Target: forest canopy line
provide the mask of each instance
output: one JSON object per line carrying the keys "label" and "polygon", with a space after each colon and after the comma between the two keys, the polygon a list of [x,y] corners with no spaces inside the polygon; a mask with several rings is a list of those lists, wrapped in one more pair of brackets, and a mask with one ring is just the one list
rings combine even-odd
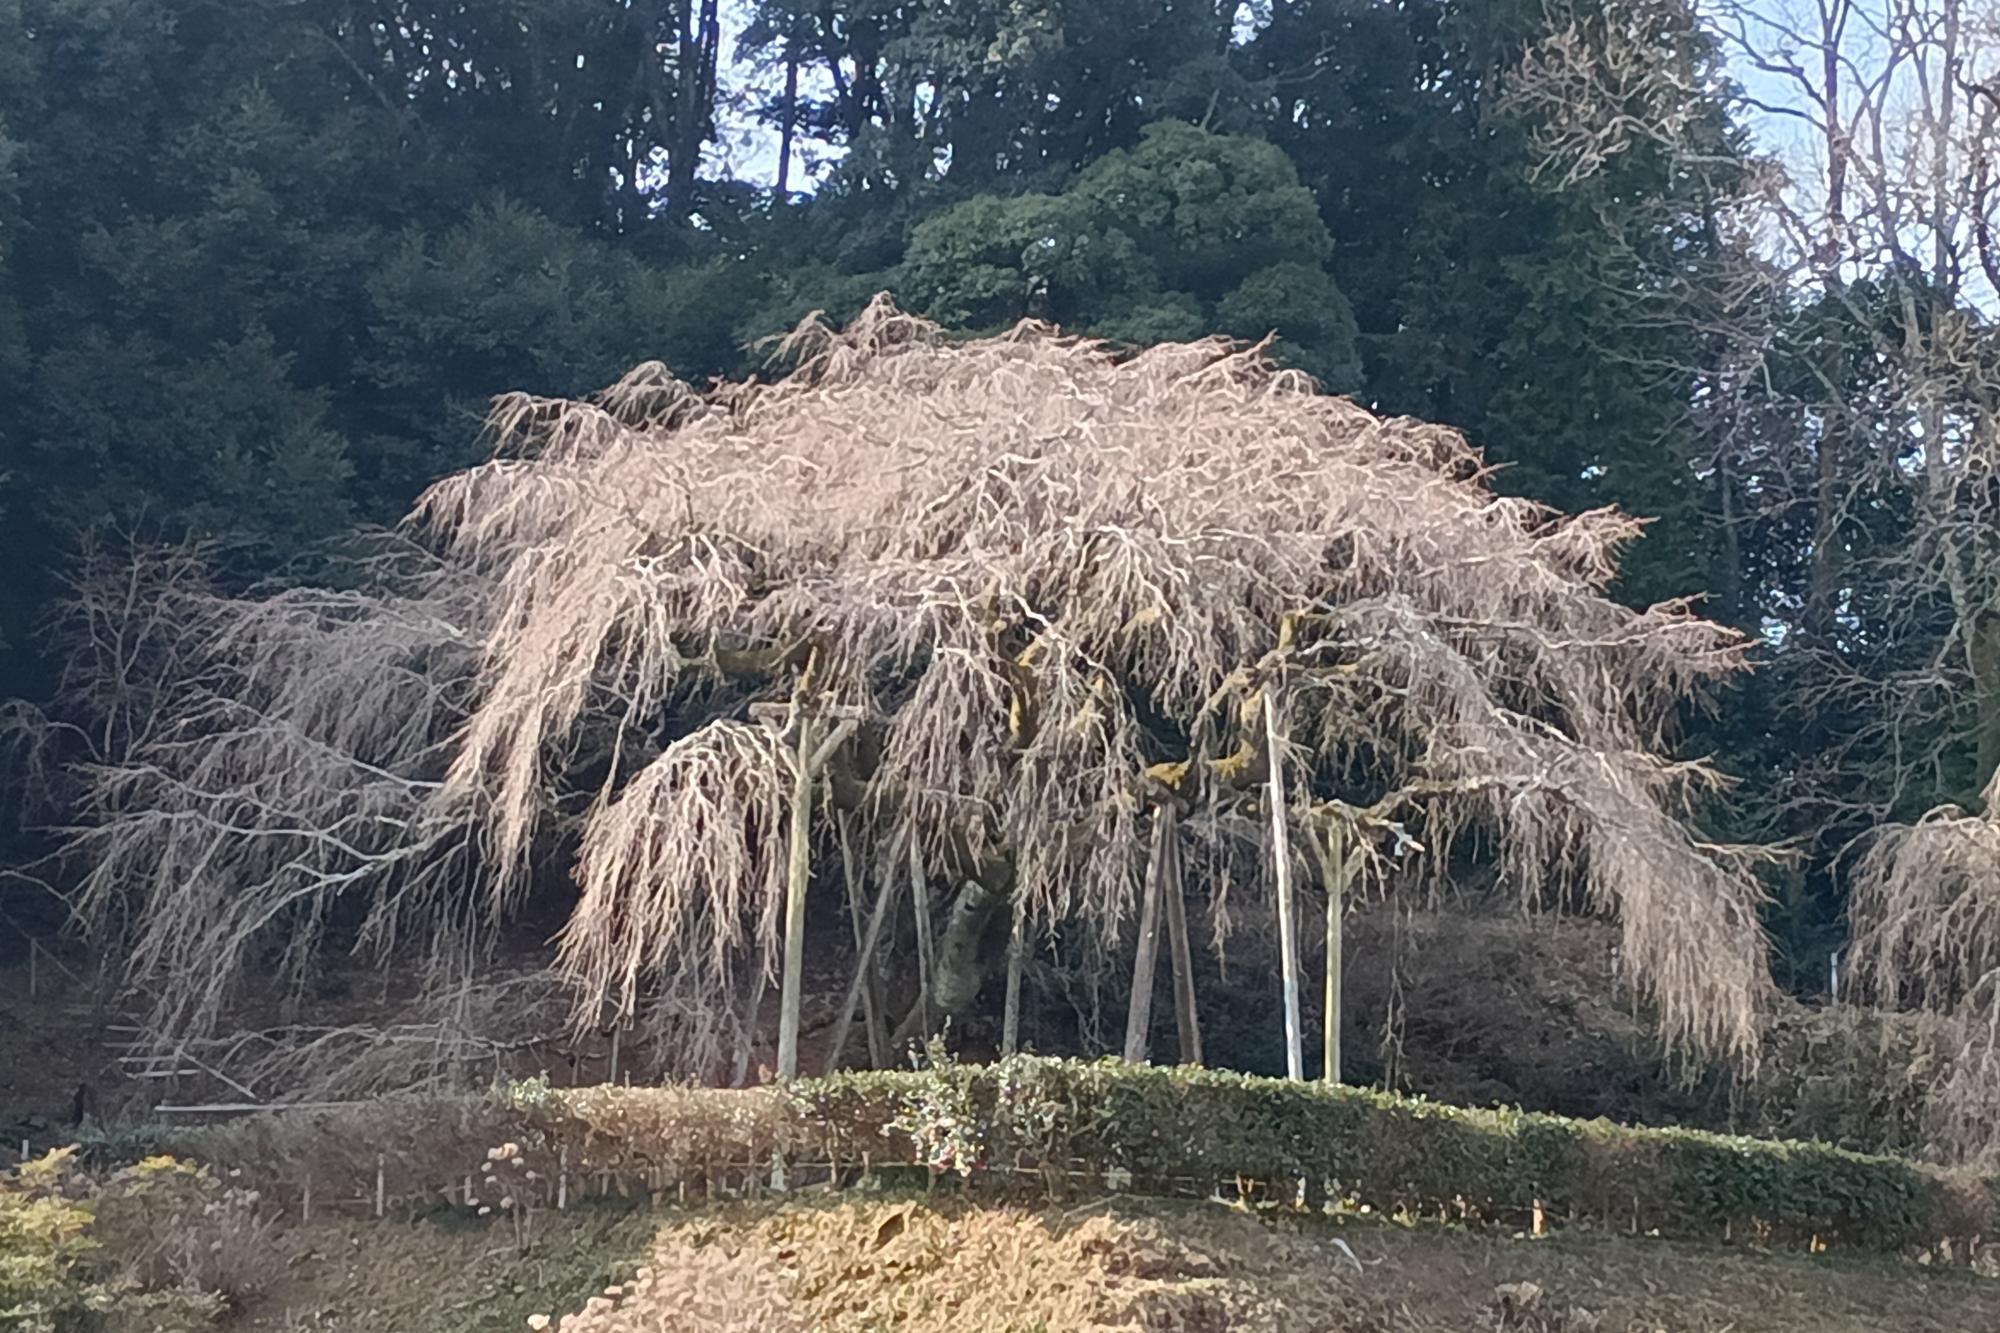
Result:
{"label": "forest canopy line", "polygon": [[[371,702],[281,738],[391,756],[395,784],[428,783],[452,727],[546,727],[482,714],[496,682],[479,648],[495,603],[410,536],[381,537],[444,477],[508,477],[481,425],[501,394],[537,426],[652,359],[697,403],[715,379],[773,375],[762,340],[818,310],[843,327],[879,293],[957,333],[996,336],[1026,318],[1133,347],[1232,334],[1370,411],[1460,430],[1490,468],[1479,483],[1624,535],[1606,507],[1649,520],[1601,591],[1641,619],[1682,598],[1742,639],[1753,673],[1667,673],[1639,736],[1614,735],[1598,749],[1705,756],[1738,782],[1722,797],[1686,791],[1703,847],[1786,846],[1750,883],[1731,859],[1698,898],[1759,909],[1782,985],[1821,988],[1838,949],[1877,998],[1971,1018],[2000,1011],[2000,881],[1991,795],[2000,759],[2000,367],[1992,327],[2000,10],[1986,0],[1927,0],[1896,26],[1857,0],[1828,0],[1805,25],[1737,0],[953,0],[672,0],[651,6],[572,0],[438,6],[353,0],[0,0],[0,694],[17,696],[9,753],[55,765],[8,805],[8,915],[53,926],[48,833],[141,801],[106,776],[154,733],[151,690],[189,670],[244,671],[281,711],[315,707],[282,683],[307,651]],[[382,932],[446,908],[411,868],[485,856],[490,846],[390,837],[412,794],[352,768],[332,810],[398,863],[380,913],[309,926]],[[1721,1005],[1677,1024],[1698,1045],[1740,1047],[1750,922],[1731,923]],[[547,833],[500,822],[507,858],[547,856]],[[593,778],[610,793],[639,759],[611,745]],[[525,783],[548,761],[532,744],[495,745]],[[477,548],[460,556],[496,581],[530,573]],[[753,797],[767,823],[793,796],[774,776]],[[1137,867],[1126,859],[1104,913],[1120,921]],[[730,742],[745,761],[774,742],[749,723]],[[1469,840],[1457,868],[1491,870],[1492,847]],[[739,170],[747,134],[776,170]],[[1575,739],[1588,727],[1573,702],[1555,722]],[[1672,766],[1613,784],[1683,783]],[[285,896],[228,910],[285,916]],[[122,561],[133,540],[175,552]],[[567,763],[606,737],[568,737]]]}

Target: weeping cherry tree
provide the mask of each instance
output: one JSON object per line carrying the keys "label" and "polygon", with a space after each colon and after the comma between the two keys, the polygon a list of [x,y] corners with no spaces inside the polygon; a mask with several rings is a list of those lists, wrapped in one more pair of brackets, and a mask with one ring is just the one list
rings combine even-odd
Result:
{"label": "weeping cherry tree", "polygon": [[[834,1048],[857,1002],[879,1012],[873,1054],[967,1014],[1003,970],[1012,1040],[1023,954],[1174,927],[1176,983],[1186,969],[1185,888],[1215,927],[1274,919],[1285,939],[1288,1041],[1298,1073],[1297,890],[1364,881],[1379,892],[1445,873],[1453,843],[1470,834],[1525,906],[1578,905],[1618,920],[1626,968],[1675,1049],[1749,1058],[1768,987],[1752,851],[1705,842],[1690,812],[1716,775],[1669,753],[1676,713],[1744,659],[1740,639],[1676,603],[1633,612],[1604,595],[1637,520],[1606,510],[1566,517],[1489,490],[1477,453],[1450,429],[1372,414],[1247,347],[1218,340],[1123,351],[1028,323],[1003,336],[957,341],[879,298],[844,331],[810,319],[779,345],[780,377],[697,391],[650,363],[588,402],[511,396],[495,405],[492,461],[434,486],[406,527],[407,553],[370,563],[346,593],[306,587],[187,598],[200,651],[182,656],[153,734],[92,773],[84,906],[102,921],[130,912],[135,974],[160,996],[154,1021],[181,1029],[214,1022],[229,988],[274,936],[303,968],[337,903],[388,956],[469,957],[530,903],[572,895],[552,966],[582,1024],[611,1012],[650,1023],[672,1068],[715,1075],[740,1058],[768,981],[779,985],[781,1074],[800,1070],[802,972],[811,947],[853,977]],[[1225,902],[1218,867],[1240,867],[1273,897]]]}

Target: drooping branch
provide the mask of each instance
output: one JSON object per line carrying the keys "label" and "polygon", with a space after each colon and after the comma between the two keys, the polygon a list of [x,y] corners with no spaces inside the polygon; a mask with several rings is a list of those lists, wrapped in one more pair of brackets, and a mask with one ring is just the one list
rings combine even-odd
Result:
{"label": "drooping branch", "polygon": [[[435,563],[421,609],[394,578],[357,594],[342,681],[410,697],[313,693],[324,653],[265,658],[247,628],[291,604],[341,605],[334,593],[218,602],[212,670],[269,675],[270,691],[240,698],[248,730],[294,725],[333,760],[300,773],[284,832],[325,867],[306,879],[259,826],[208,810],[206,832],[171,864],[247,887],[237,899],[311,913],[346,891],[441,905],[463,920],[504,921],[562,870],[577,884],[558,959],[580,1013],[706,1003],[721,1017],[707,1031],[746,1034],[764,981],[830,876],[788,883],[788,837],[798,765],[762,717],[809,684],[814,707],[856,724],[824,761],[824,801],[849,820],[858,866],[913,881],[920,925],[938,888],[945,918],[918,938],[924,979],[900,1040],[969,1005],[1011,936],[1115,939],[1129,928],[1144,876],[1147,791],[1161,784],[1189,809],[1189,841],[1240,825],[1272,775],[1265,681],[1285,677],[1285,796],[1258,814],[1281,842],[1322,802],[1362,791],[1405,848],[1446,845],[1461,827],[1489,828],[1525,900],[1568,871],[1588,903],[1624,922],[1635,967],[1681,1047],[1748,1054],[1764,987],[1753,883],[1740,857],[1700,842],[1684,805],[1706,771],[1663,759],[1674,714],[1691,694],[1742,665],[1741,640],[1672,604],[1634,613],[1603,595],[1636,522],[1606,511],[1567,518],[1487,490],[1479,458],[1453,431],[1374,415],[1221,340],[1120,355],[1031,324],[1001,338],[956,342],[881,300],[843,332],[808,320],[781,349],[797,367],[775,382],[696,393],[650,365],[588,403],[508,397],[491,419],[495,460],[434,487],[411,524]],[[103,819],[87,832],[118,865],[148,855],[157,821],[189,817],[178,794],[135,764],[108,774]],[[390,774],[403,805],[359,844],[334,772]],[[171,922],[188,889],[143,876],[145,956],[165,959],[184,944]],[[218,726],[189,734],[180,763],[229,766]]]}

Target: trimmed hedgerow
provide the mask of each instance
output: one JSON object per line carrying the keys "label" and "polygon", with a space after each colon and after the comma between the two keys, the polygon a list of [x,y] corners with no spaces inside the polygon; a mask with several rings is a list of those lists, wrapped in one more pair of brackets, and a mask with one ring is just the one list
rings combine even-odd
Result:
{"label": "trimmed hedgerow", "polygon": [[1130,1172],[1139,1188],[1186,1178],[1205,1184],[1234,1177],[1331,1190],[1378,1209],[1515,1220],[1540,1205],[1548,1215],[1671,1234],[1713,1236],[1729,1228],[1893,1248],[1986,1230],[1993,1213],[1993,1191],[1902,1160],[1865,1156],[1818,1144],[1774,1142],[1671,1129],[1637,1129],[1519,1112],[1470,1110],[1367,1091],[1192,1070],[1020,1059],[989,1067],[948,1067],[923,1073],[844,1076],[798,1087],[811,1115],[833,1124],[908,1123],[930,1115],[950,1128],[926,1140],[949,1147],[931,1165],[971,1172],[993,1163],[1072,1161]]}
{"label": "trimmed hedgerow", "polygon": [[2000,1206],[1998,1183],[1818,1144],[1737,1138],[1689,1130],[1636,1128],[1507,1110],[1473,1110],[1364,1090],[1207,1071],[1020,1057],[981,1067],[939,1061],[924,1071],[860,1072],[747,1091],[512,1085],[462,1102],[379,1102],[347,1109],[269,1115],[171,1136],[173,1150],[253,1171],[277,1188],[368,1177],[382,1153],[400,1194],[445,1191],[499,1142],[519,1143],[541,1175],[637,1172],[656,1187],[781,1158],[842,1166],[916,1164],[932,1171],[1073,1189],[1079,1177],[1121,1172],[1135,1191],[1177,1192],[1242,1181],[1287,1199],[1298,1189],[1389,1212],[1522,1224],[1538,1206],[1548,1219],[1678,1236],[1817,1237],[1829,1243],[1896,1249],[1995,1233]]}

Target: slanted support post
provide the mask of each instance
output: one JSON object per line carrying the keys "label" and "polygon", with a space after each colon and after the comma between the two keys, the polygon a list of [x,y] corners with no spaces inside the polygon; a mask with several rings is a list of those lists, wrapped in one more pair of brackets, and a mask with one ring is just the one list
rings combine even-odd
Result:
{"label": "slanted support post", "polygon": [[[844,878],[857,957],[858,995],[865,1027],[871,1066],[880,1069],[889,1064],[889,1044],[879,974],[874,958],[881,924],[868,918],[861,901],[862,877],[857,868],[849,814],[842,810],[836,815]],[[889,874],[884,881],[875,915],[880,916],[897,877]],[[848,1009],[835,1038],[843,1054],[853,1010]],[[838,1067],[839,1054],[829,1062],[827,1073]]]}
{"label": "slanted support post", "polygon": [[1347,820],[1337,814],[1329,819],[1320,858],[1327,900],[1325,928],[1326,952],[1323,1015],[1323,1080],[1333,1084],[1341,1081],[1342,1061],[1341,1044],[1344,910],[1347,895],[1362,851],[1358,841],[1352,838]]}
{"label": "slanted support post", "polygon": [[1303,1081],[1303,1062],[1300,1011],[1298,955],[1283,767],[1285,746],[1277,700],[1278,688],[1275,678],[1264,685],[1262,699],[1268,774],[1268,795],[1274,868],[1276,877],[1280,936],[1287,1074],[1291,1080]]}
{"label": "slanted support post", "polygon": [[[856,1010],[874,989],[874,958],[894,904],[897,875],[883,875],[868,920],[857,949],[856,968],[834,1029],[834,1045],[828,1063],[828,1072],[838,1069],[844,1060]],[[877,1068],[887,1065],[888,1040],[880,1022],[871,1024],[870,1039],[871,1055]]]}
{"label": "slanted support post", "polygon": [[1150,853],[1143,886],[1136,953],[1129,999],[1123,1058],[1128,1064],[1147,1063],[1155,967],[1159,949],[1158,931],[1160,902],[1171,817],[1163,804],[1153,815]]}
{"label": "slanted support post", "polygon": [[1179,1041],[1180,1063],[1198,1066],[1204,1064],[1193,974],[1190,938],[1186,916],[1185,888],[1177,829],[1179,807],[1170,803],[1162,808],[1172,811],[1173,826],[1168,837],[1167,875],[1163,881]]}

